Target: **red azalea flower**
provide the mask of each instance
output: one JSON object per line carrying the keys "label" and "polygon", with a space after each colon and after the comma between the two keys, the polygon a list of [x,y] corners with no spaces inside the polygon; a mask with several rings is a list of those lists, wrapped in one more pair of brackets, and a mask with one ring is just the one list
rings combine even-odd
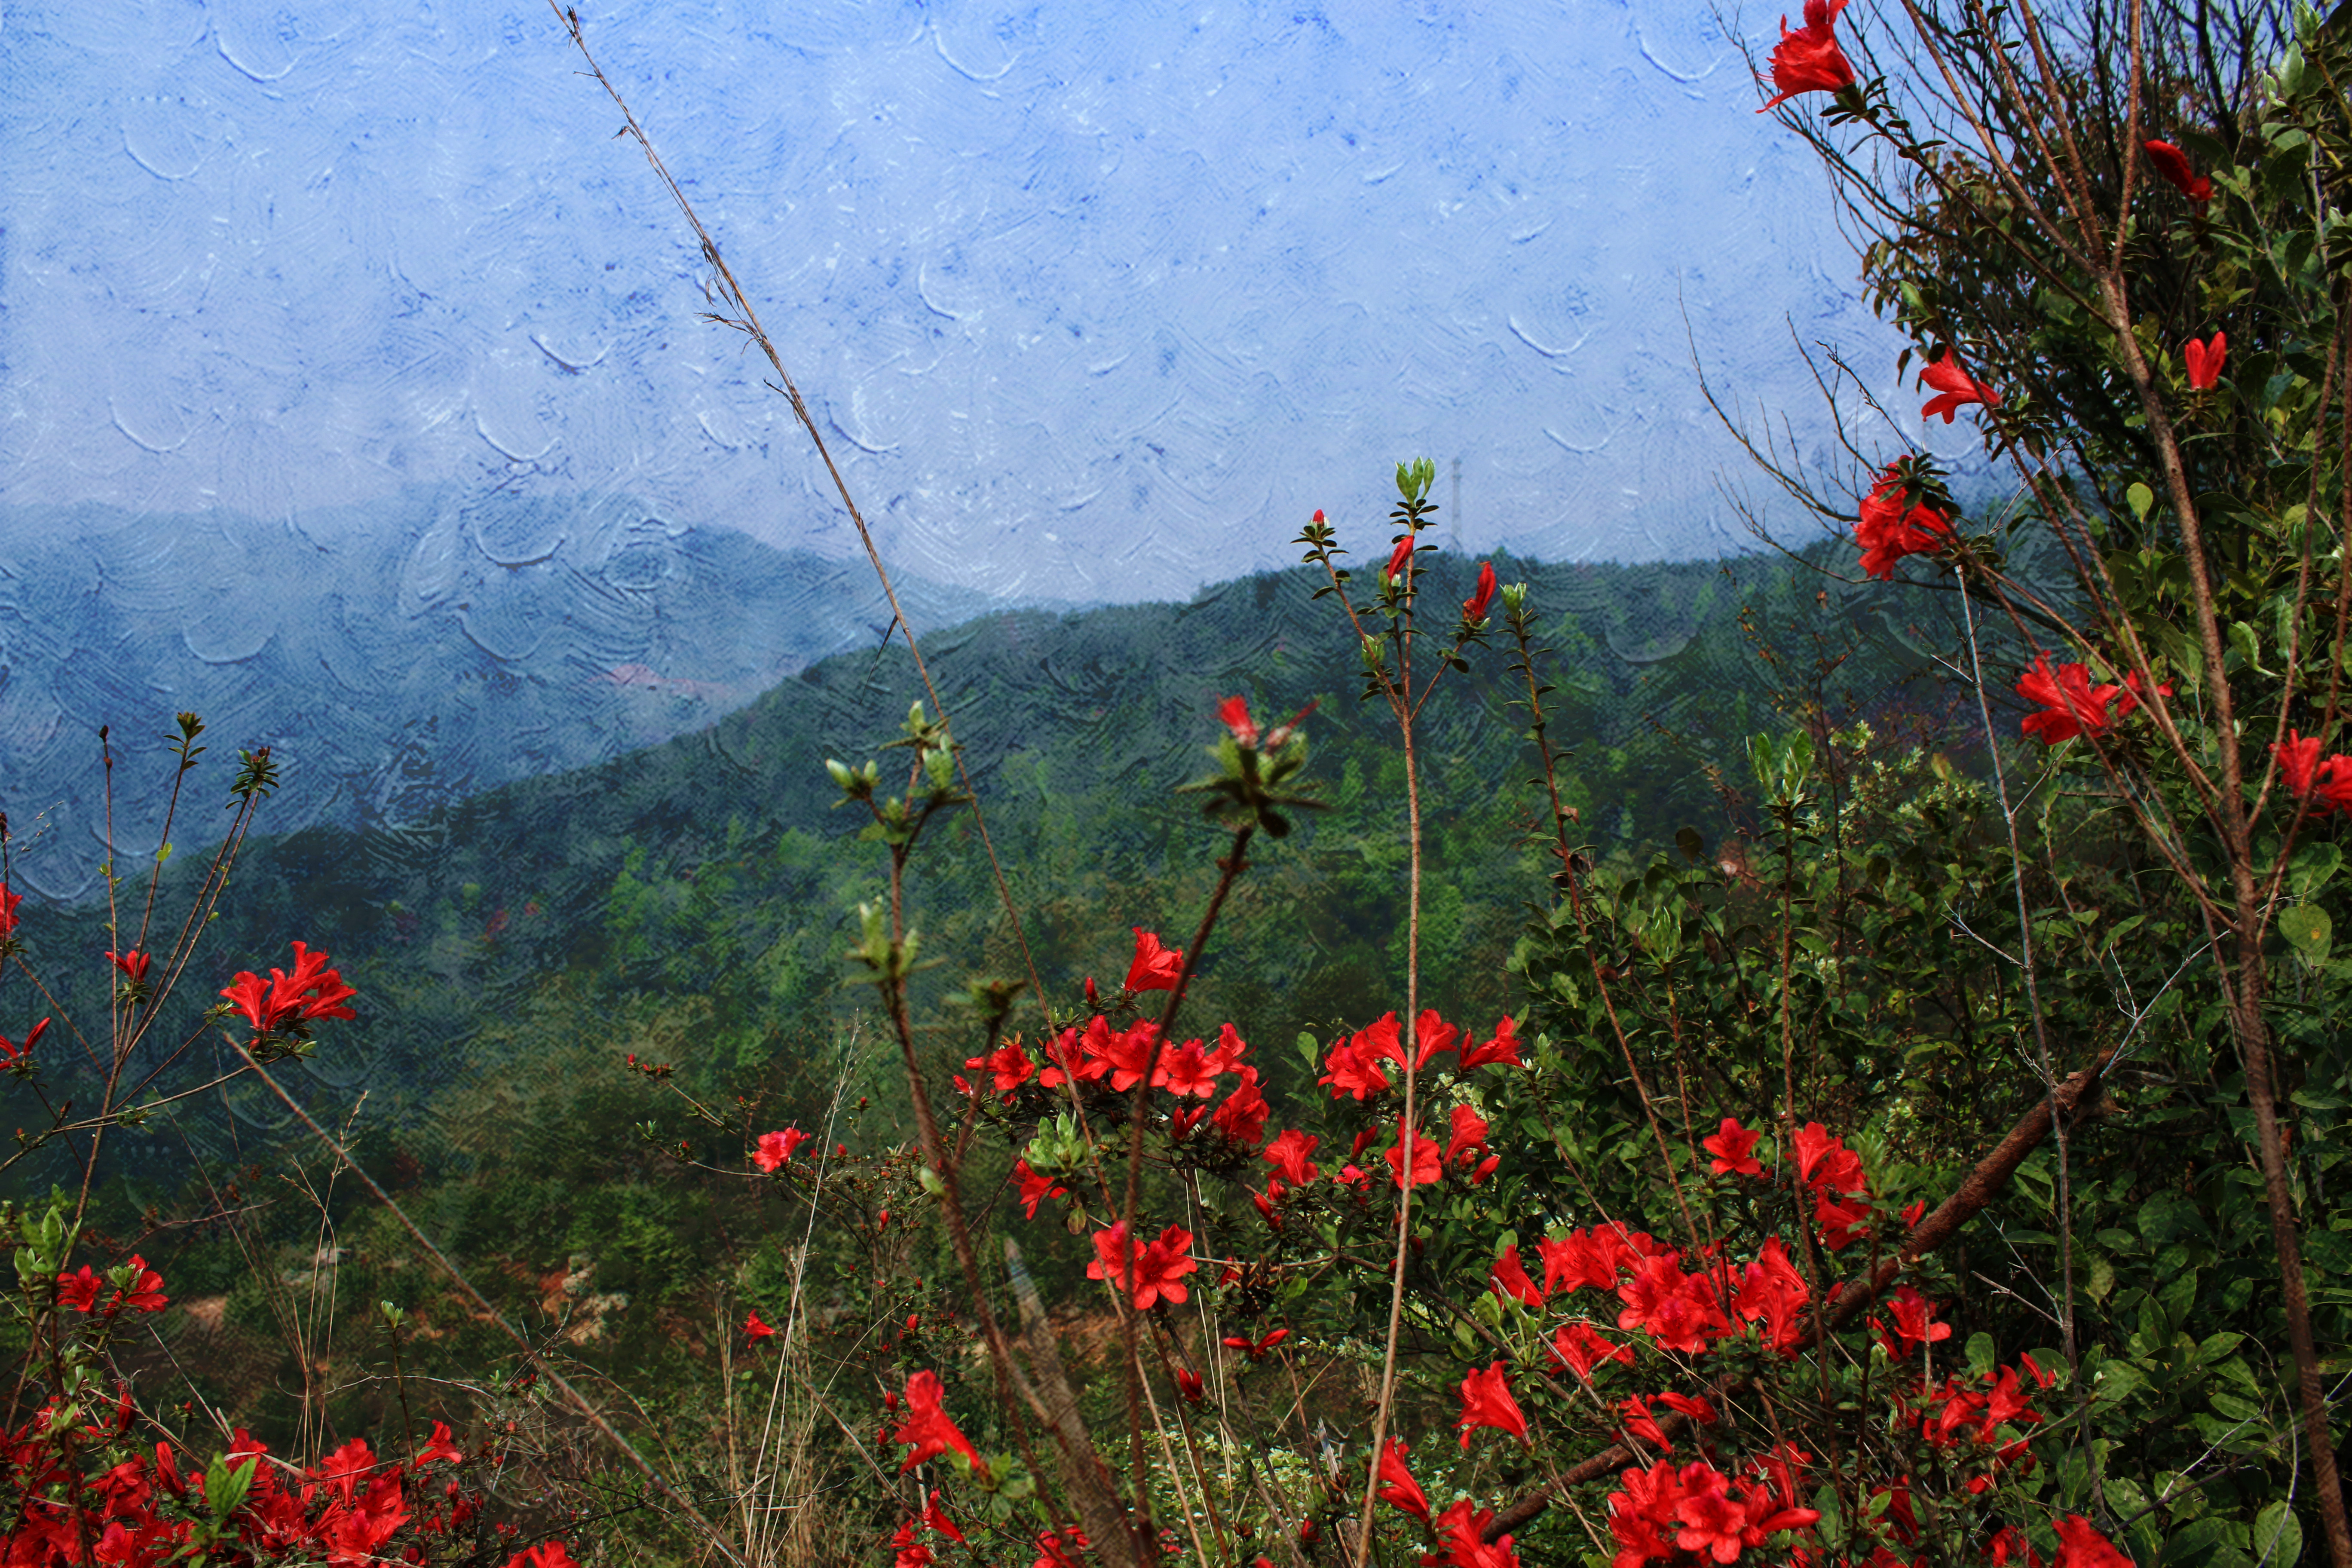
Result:
{"label": "red azalea flower", "polygon": [[798,1147],[810,1140],[811,1136],[794,1126],[783,1130],[761,1134],[756,1142],[752,1163],[763,1173],[772,1173],[788,1163]]}
{"label": "red azalea flower", "polygon": [[146,1267],[143,1258],[134,1253],[124,1267],[131,1281],[126,1288],[119,1291],[110,1310],[125,1305],[142,1312],[158,1312],[167,1304],[168,1299],[162,1291],[163,1280],[157,1272]]}
{"label": "red azalea flower", "polygon": [[2320,767],[2317,792],[2318,799],[2329,809],[2352,813],[2352,758],[2339,754],[2329,757]]}
{"label": "red azalea flower", "polygon": [[[355,1018],[355,1012],[341,1004],[356,994],[331,966],[329,953],[309,951],[304,942],[292,942],[297,963],[291,975],[273,967],[267,987],[253,972],[239,972],[230,986],[221,991],[261,1034],[276,1033],[317,1017]],[[146,955],[132,954],[140,963],[134,980],[144,974]]]}
{"label": "red azalea flower", "polygon": [[1377,1060],[1364,1055],[1357,1044],[1363,1037],[1360,1036],[1334,1043],[1326,1064],[1329,1070],[1317,1081],[1332,1086],[1332,1096],[1335,1100],[1344,1094],[1350,1094],[1359,1101],[1391,1087]]}
{"label": "red azalea flower", "polygon": [[1302,1185],[1316,1179],[1318,1170],[1309,1157],[1319,1142],[1319,1137],[1292,1129],[1282,1132],[1265,1147],[1263,1156],[1286,1182],[1293,1185]]}
{"label": "red azalea flower", "polygon": [[1650,1443],[1665,1452],[1672,1453],[1674,1446],[1658,1425],[1652,1413],[1647,1400],[1639,1396],[1630,1396],[1616,1406],[1625,1417],[1625,1431],[1631,1436]]}
{"label": "red azalea flower", "polygon": [[1392,1436],[1383,1447],[1378,1467],[1378,1498],[1427,1522],[1432,1519],[1425,1492],[1406,1467],[1404,1445]]}
{"label": "red azalea flower", "polygon": [[2298,799],[2310,795],[2314,791],[2319,771],[2321,741],[2318,736],[2303,737],[2294,729],[2289,729],[2285,742],[2272,743],[2270,750],[2292,795]]}
{"label": "red azalea flower", "polygon": [[1978,404],[1989,409],[2000,407],[2001,399],[1997,392],[1972,378],[1959,366],[1948,347],[1939,359],[1921,371],[1921,381],[1939,393],[1922,408],[1923,419],[1940,414],[1949,426],[1958,409],[1967,404]]}
{"label": "red azalea flower", "polygon": [[1819,90],[1841,92],[1855,84],[1855,73],[1836,41],[1832,25],[1847,0],[1807,0],[1804,10],[1805,27],[1791,33],[1784,15],[1781,19],[1781,37],[1770,58],[1771,80],[1777,90],[1759,112],[1768,110],[1798,93]]}
{"label": "red azalea flower", "polygon": [[1528,1442],[1527,1420],[1509,1390],[1504,1361],[1498,1359],[1483,1371],[1473,1370],[1461,1384],[1462,1413],[1460,1423],[1463,1449],[1468,1448],[1471,1431],[1478,1427],[1494,1427]]}
{"label": "red azalea flower", "polygon": [[451,1431],[446,1423],[436,1419],[427,1444],[415,1458],[415,1464],[419,1467],[431,1462],[463,1463],[464,1455],[454,1444]]}
{"label": "red azalea flower", "polygon": [[1132,928],[1136,938],[1136,947],[1125,987],[1135,992],[1173,989],[1182,970],[1184,955],[1181,951],[1163,947],[1159,937],[1139,926]]}
{"label": "red azalea flower", "polygon": [[1246,747],[1256,746],[1259,737],[1259,730],[1250,716],[1245,697],[1237,695],[1222,700],[1218,707],[1218,718],[1228,729],[1238,744]]}
{"label": "red azalea flower", "polygon": [[2179,147],[2167,142],[2153,140],[2143,142],[2144,150],[2160,174],[2192,202],[2201,207],[2211,199],[2211,185],[2209,178],[2193,174],[2186,155]]}
{"label": "red azalea flower", "polygon": [[934,1489],[928,1494],[928,1500],[918,1522],[960,1544],[966,1542],[964,1534],[945,1511],[940,1502],[938,1491]]}
{"label": "red azalea flower", "polygon": [[1233,1143],[1254,1148],[1263,1141],[1265,1123],[1272,1109],[1260,1089],[1257,1070],[1247,1067],[1241,1068],[1242,1085],[1213,1113],[1212,1123]]}
{"label": "red azalea flower", "polygon": [[0,881],[0,942],[11,939],[19,921],[16,911],[23,900],[23,895],[12,892],[7,883]]}
{"label": "red azalea flower", "polygon": [[1123,1220],[1094,1236],[1097,1259],[1087,1267],[1087,1278],[1111,1281],[1128,1289],[1134,1309],[1145,1311],[1160,1300],[1180,1304],[1188,1300],[1188,1289],[1181,1277],[1197,1270],[1198,1263],[1187,1254],[1194,1237],[1189,1231],[1171,1226],[1157,1240],[1138,1247],[1129,1237]]}
{"label": "red azalea flower", "polygon": [[2040,705],[2043,710],[2022,720],[2022,732],[2039,738],[2047,745],[2056,745],[2081,734],[2099,735],[2111,726],[2107,709],[2121,688],[2111,684],[2092,686],[2087,665],[2071,662],[2052,669],[2047,654],[2041,654],[2015,688],[2022,697]]}
{"label": "red azalea flower", "polygon": [[1751,1154],[1761,1132],[1746,1130],[1735,1118],[1723,1118],[1718,1133],[1701,1141],[1701,1147],[1717,1157],[1711,1162],[1710,1170],[1712,1173],[1762,1174],[1762,1166]]}
{"label": "red azalea flower", "polygon": [[1811,1295],[1804,1279],[1789,1258],[1780,1237],[1768,1237],[1756,1261],[1747,1266],[1732,1307],[1746,1322],[1763,1322],[1770,1343],[1777,1349],[1789,1350],[1796,1344],[1799,1336],[1798,1313]]}
{"label": "red azalea flower", "polygon": [[1954,1331],[1950,1324],[1932,1321],[1936,1305],[1906,1284],[1894,1291],[1887,1302],[1893,1319],[1895,1337],[1901,1341],[1901,1350],[1889,1349],[1895,1360],[1905,1359],[1914,1348],[1949,1339]]}
{"label": "red azalea flower", "polygon": [[27,1061],[29,1052],[48,1026],[50,1019],[45,1016],[28,1033],[21,1044],[10,1042],[5,1036],[0,1036],[0,1068],[14,1067]]}
{"label": "red azalea flower", "polygon": [[1483,563],[1474,595],[1464,603],[1464,617],[1466,624],[1475,626],[1485,620],[1496,589],[1496,579],[1490,562]]}
{"label": "red azalea flower", "polygon": [[2210,390],[2215,387],[2226,356],[2227,342],[2225,332],[2216,331],[2208,344],[2191,338],[2184,346],[2184,355],[2192,390]]}
{"label": "red azalea flower", "polygon": [[1458,1168],[1464,1162],[1474,1163],[1489,1150],[1485,1140],[1490,1125],[1468,1105],[1457,1105],[1450,1111],[1450,1135],[1443,1163],[1449,1168]]}
{"label": "red azalea flower", "polygon": [[1793,1135],[1800,1179],[1819,1192],[1832,1191],[1850,1194],[1864,1190],[1866,1182],[1859,1158],[1818,1122],[1811,1122]]}
{"label": "red azalea flower", "polygon": [[1872,493],[1859,502],[1855,538],[1863,552],[1861,564],[1867,576],[1890,581],[1895,564],[1909,555],[1933,552],[1952,537],[1952,520],[1922,502],[1904,508],[1904,486],[1897,465],[1890,465],[1881,474]]}
{"label": "red azalea flower", "polygon": [[1657,1402],[1683,1415],[1696,1426],[1715,1425],[1721,1417],[1706,1398],[1666,1391],[1654,1396]]}
{"label": "red azalea flower", "polygon": [[750,1342],[755,1344],[775,1335],[778,1331],[761,1319],[755,1310],[749,1313],[744,1327],[744,1331]]}
{"label": "red azalea flower", "polygon": [[1423,1009],[1415,1025],[1414,1033],[1417,1069],[1435,1056],[1456,1051],[1466,1037],[1465,1030],[1458,1026],[1444,1021],[1434,1009]]}
{"label": "red azalea flower", "polygon": [[1443,1169],[1437,1144],[1400,1123],[1400,1142],[1385,1152],[1384,1158],[1391,1166],[1393,1179],[1400,1187],[1406,1185],[1405,1160],[1410,1150],[1412,1184],[1415,1186],[1431,1184],[1442,1179]]}
{"label": "red azalea flower", "polygon": [[1493,1037],[1476,1046],[1464,1045],[1461,1051],[1461,1068],[1465,1071],[1483,1065],[1527,1066],[1518,1054],[1521,1042],[1517,1036],[1515,1020],[1507,1016],[1499,1020]]}
{"label": "red azalea flower", "polygon": [[1197,1405],[1205,1400],[1205,1385],[1201,1374],[1187,1368],[1175,1368],[1174,1375],[1180,1393],[1186,1402]]}
{"label": "red azalea flower", "polygon": [[1591,1369],[1598,1364],[1613,1361],[1631,1365],[1635,1359],[1632,1344],[1613,1344],[1587,1321],[1578,1320],[1561,1325],[1556,1331],[1552,1342],[1555,1352],[1589,1384],[1591,1381]]}
{"label": "red azalea flower", "polygon": [[937,1555],[926,1545],[915,1540],[916,1521],[909,1521],[901,1525],[887,1545],[893,1552],[892,1568],[933,1568]]}
{"label": "red azalea flower", "polygon": [[1416,536],[1409,532],[1398,540],[1389,562],[1384,569],[1384,581],[1394,583],[1407,567],[1416,546]]}
{"label": "red azalea flower", "polygon": [[1728,1564],[1737,1560],[1744,1543],[1743,1535],[1747,1521],[1746,1510],[1732,1501],[1718,1475],[1714,1486],[1689,1491],[1676,1503],[1675,1517],[1682,1524],[1675,1542],[1684,1550],[1712,1557],[1717,1563]]}
{"label": "red azalea flower", "polygon": [[[1084,1047],[1080,1031],[1076,1026],[1066,1028],[1042,1047],[1048,1065],[1041,1071],[1038,1081],[1042,1088],[1057,1088],[1067,1082],[1092,1082],[1108,1074],[1109,1067]],[[1102,1022],[1098,1015],[1087,1026],[1090,1037],[1096,1023]],[[1107,1024],[1102,1033],[1108,1037]]]}
{"label": "red azalea flower", "polygon": [[1165,1089],[1173,1096],[1213,1099],[1217,1091],[1217,1073],[1197,1038],[1163,1050],[1151,1079],[1152,1087]]}
{"label": "red azalea flower", "polygon": [[1220,1026],[1218,1047],[1205,1058],[1205,1067],[1213,1073],[1222,1075],[1237,1071],[1250,1048],[1229,1022]]}
{"label": "red azalea flower", "polygon": [[1518,1300],[1529,1308],[1539,1310],[1545,1303],[1545,1294],[1530,1279],[1523,1265],[1517,1246],[1514,1244],[1505,1247],[1491,1268],[1491,1288],[1496,1295]]}
{"label": "red azalea flower", "polygon": [[2132,1560],[2123,1554],[2084,1517],[2075,1513],[2057,1521],[2055,1526],[2061,1547],[2052,1568],[2133,1568]]}
{"label": "red azalea flower", "polygon": [[[550,1541],[537,1545],[510,1558],[504,1568],[580,1568],[575,1560],[572,1558],[564,1542],[558,1541]],[[364,1561],[368,1554],[362,1554],[357,1561]]]}
{"label": "red azalea flower", "polygon": [[1562,1288],[1573,1289],[1590,1287],[1607,1289],[1615,1288],[1616,1269],[1613,1262],[1595,1247],[1591,1233],[1580,1230],[1559,1239],[1545,1238],[1537,1244],[1544,1267],[1544,1288],[1547,1294]]}
{"label": "red azalea flower", "polygon": [[135,984],[143,982],[152,962],[150,953],[135,950],[119,954],[110,950],[105,955]]}
{"label": "red azalea flower", "polygon": [[1034,1075],[1035,1067],[1020,1040],[1005,1040],[996,1050],[984,1056],[967,1058],[964,1064],[968,1068],[992,1073],[994,1089],[1008,1097]]}
{"label": "red azalea flower", "polygon": [[1080,1041],[1080,1049],[1108,1069],[1111,1089],[1124,1092],[1141,1081],[1150,1066],[1151,1047],[1157,1034],[1157,1023],[1140,1018],[1125,1029],[1113,1034],[1105,1019],[1099,1016],[1090,1021]]}
{"label": "red azalea flower", "polygon": [[1016,1160],[1015,1173],[1020,1187],[1020,1200],[1023,1205],[1025,1217],[1034,1219],[1037,1204],[1048,1197],[1068,1196],[1067,1189],[1060,1185],[1052,1178],[1041,1175],[1031,1167],[1024,1157]]}
{"label": "red azalea flower", "polygon": [[1265,1353],[1291,1336],[1291,1331],[1286,1327],[1273,1329],[1261,1339],[1254,1341],[1245,1335],[1226,1336],[1221,1342],[1226,1347],[1245,1352],[1253,1362],[1262,1360]]}
{"label": "red azalea flower", "polygon": [[61,1307],[85,1313],[94,1310],[100,1280],[89,1266],[85,1265],[73,1274],[60,1273],[57,1278],[58,1300]]}
{"label": "red azalea flower", "polygon": [[1664,1349],[1680,1353],[1701,1353],[1710,1337],[1729,1333],[1729,1326],[1715,1305],[1712,1291],[1704,1277],[1683,1273],[1672,1253],[1645,1258],[1618,1288],[1619,1298],[1627,1304],[1617,1319],[1620,1330],[1642,1329]]}
{"label": "red azalea flower", "polygon": [[902,1473],[952,1448],[965,1456],[976,1468],[982,1468],[978,1452],[942,1409],[943,1387],[935,1373],[925,1369],[911,1375],[905,1390],[908,1417],[890,1440],[913,1446],[901,1468]]}

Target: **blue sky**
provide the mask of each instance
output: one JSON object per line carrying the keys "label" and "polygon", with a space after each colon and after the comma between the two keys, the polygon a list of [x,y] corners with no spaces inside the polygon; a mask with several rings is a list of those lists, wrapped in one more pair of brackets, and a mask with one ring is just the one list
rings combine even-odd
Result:
{"label": "blue sky", "polygon": [[[1317,506],[1370,552],[1396,458],[1433,456],[1465,547],[1618,561],[1712,554],[1745,542],[1717,486],[1753,479],[1698,396],[1694,365],[1814,448],[1831,428],[1792,340],[1842,344],[1918,431],[1810,153],[1758,105],[1737,41],[1777,37],[1777,11],[1718,21],[1703,0],[1482,0],[1475,4],[664,4],[583,5],[587,33],[754,296],[898,568],[986,591],[1070,600],[1155,597],[1296,558],[1288,542]],[[0,500],[286,516],[434,484],[611,501],[839,556],[854,546],[806,445],[731,336],[701,323],[700,259],[548,10],[532,5],[81,0],[7,6],[0,42]],[[1863,431],[1891,456],[1904,432]]]}

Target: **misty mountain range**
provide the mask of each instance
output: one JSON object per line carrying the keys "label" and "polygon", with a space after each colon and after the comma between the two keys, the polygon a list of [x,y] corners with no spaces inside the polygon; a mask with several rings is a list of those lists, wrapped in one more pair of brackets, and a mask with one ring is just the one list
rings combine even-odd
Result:
{"label": "misty mountain range", "polygon": [[[9,876],[19,889],[69,900],[90,891],[105,844],[99,726],[110,726],[116,833],[125,854],[153,853],[170,783],[172,714],[194,710],[206,721],[209,755],[173,835],[186,844],[211,841],[235,751],[268,744],[285,782],[268,809],[271,830],[422,826],[463,797],[520,779],[594,764],[707,725],[825,656],[883,643],[890,612],[866,563],[771,548],[733,529],[670,521],[625,499],[564,503],[447,486],[273,521],[226,514],[146,516],[95,505],[0,507],[0,803],[14,838]],[[899,598],[918,633],[1007,606],[983,594],[899,578]]]}

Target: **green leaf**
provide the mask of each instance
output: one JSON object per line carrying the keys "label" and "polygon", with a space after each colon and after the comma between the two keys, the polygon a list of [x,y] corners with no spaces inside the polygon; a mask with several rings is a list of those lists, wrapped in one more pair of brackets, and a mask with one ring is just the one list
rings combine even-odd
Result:
{"label": "green leaf", "polygon": [[2294,1568],[2302,1551],[2302,1533],[2300,1525],[2289,1503],[2280,1500],[2266,1507],[2258,1515],[2253,1527],[2252,1544],[2258,1561],[2266,1568]]}
{"label": "green leaf", "polygon": [[2282,911],[2277,921],[2278,931],[2306,963],[2316,965],[2326,959],[2332,938],[2332,923],[2326,910],[2314,903],[2299,903]]}
{"label": "green leaf", "polygon": [[2127,488],[2126,499],[2137,519],[2144,522],[2152,508],[2155,498],[2152,490],[2146,484],[2136,481]]}

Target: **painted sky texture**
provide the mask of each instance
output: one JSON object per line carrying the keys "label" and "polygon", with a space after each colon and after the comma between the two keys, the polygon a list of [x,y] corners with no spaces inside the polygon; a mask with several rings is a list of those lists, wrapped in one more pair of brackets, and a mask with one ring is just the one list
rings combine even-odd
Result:
{"label": "painted sky texture", "polygon": [[[1820,169],[1759,102],[1738,40],[1768,52],[1777,11],[1718,21],[1706,0],[1481,0],[1475,4],[598,4],[581,7],[588,36],[729,255],[822,420],[894,567],[959,588],[1065,602],[1161,597],[1297,557],[1288,542],[1317,506],[1374,548],[1396,459],[1431,455],[1459,542],[1562,560],[1708,556],[1747,542],[1717,485],[1751,477],[1697,393],[1695,360],[1751,415],[1786,416],[1807,446],[1830,430],[1796,342],[1837,342],[1895,386],[1892,340],[1860,304]],[[0,14],[0,502],[288,518],[436,487],[649,513],[839,558],[855,544],[804,440],[732,336],[700,322],[702,262],[550,11],[525,2],[40,0]]]}

